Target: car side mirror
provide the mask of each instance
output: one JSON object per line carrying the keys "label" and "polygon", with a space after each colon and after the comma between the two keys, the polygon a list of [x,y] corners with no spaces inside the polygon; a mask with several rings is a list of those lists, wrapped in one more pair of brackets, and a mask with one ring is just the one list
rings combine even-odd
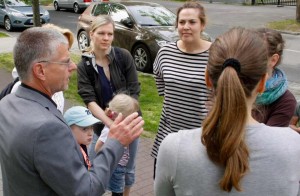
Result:
{"label": "car side mirror", "polygon": [[121,23],[127,27],[132,28],[133,27],[133,23],[131,19],[129,18],[125,18],[127,19],[123,19],[122,18]]}

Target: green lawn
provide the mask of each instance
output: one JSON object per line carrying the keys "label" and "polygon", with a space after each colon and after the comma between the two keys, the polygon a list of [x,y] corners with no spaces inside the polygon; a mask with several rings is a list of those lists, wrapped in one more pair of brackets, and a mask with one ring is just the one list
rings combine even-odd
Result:
{"label": "green lawn", "polygon": [[0,32],[0,38],[4,37],[8,37],[8,35],[4,33]]}
{"label": "green lawn", "polygon": [[267,26],[269,28],[275,29],[276,30],[280,30],[296,32],[300,32],[300,23],[299,23],[294,19],[288,19],[290,20],[286,20],[270,22]]}
{"label": "green lawn", "polygon": [[[157,132],[159,119],[160,119],[160,115],[162,106],[163,98],[158,96],[157,90],[155,85],[155,81],[152,75],[147,74],[139,73],[139,80],[141,84],[141,91],[139,101],[145,123],[144,129],[148,132],[145,136],[152,137]],[[71,77],[69,85],[69,89],[64,92],[65,98],[76,102],[81,105],[83,104],[81,99],[77,92],[77,73],[75,72]],[[14,68],[12,53],[2,53],[0,56],[0,68],[10,71]],[[78,63],[80,59],[80,56],[72,53],[71,57],[74,62]]]}
{"label": "green lawn", "polygon": [[53,4],[53,0],[41,0],[39,1],[41,5],[46,6]]}

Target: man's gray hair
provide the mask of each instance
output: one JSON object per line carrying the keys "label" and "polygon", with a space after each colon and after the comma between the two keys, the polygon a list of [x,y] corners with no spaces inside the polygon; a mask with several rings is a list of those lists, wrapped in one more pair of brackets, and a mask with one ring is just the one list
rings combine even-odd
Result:
{"label": "man's gray hair", "polygon": [[30,71],[32,67],[33,63],[39,62],[40,61],[44,61],[51,60],[56,53],[57,55],[57,48],[60,44],[64,44],[68,45],[68,42],[64,35],[58,31],[53,29],[38,27],[32,27],[22,32],[18,38],[16,43],[14,47],[13,53],[15,66],[21,80],[28,80],[30,76]]}

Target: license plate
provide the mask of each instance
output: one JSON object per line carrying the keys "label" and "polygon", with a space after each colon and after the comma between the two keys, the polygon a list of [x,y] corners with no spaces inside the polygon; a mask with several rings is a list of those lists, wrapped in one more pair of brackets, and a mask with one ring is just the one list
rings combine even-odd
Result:
{"label": "license plate", "polygon": [[[31,19],[30,22],[31,23],[33,24],[33,19]],[[41,24],[42,23],[42,19],[40,19]]]}

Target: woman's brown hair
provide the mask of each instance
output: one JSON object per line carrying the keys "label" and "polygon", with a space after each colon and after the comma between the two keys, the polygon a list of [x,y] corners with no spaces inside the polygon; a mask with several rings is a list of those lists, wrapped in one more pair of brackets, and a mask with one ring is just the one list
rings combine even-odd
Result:
{"label": "woman's brown hair", "polygon": [[277,54],[279,55],[279,59],[276,64],[275,66],[276,66],[281,63],[282,58],[283,50],[285,46],[285,42],[280,32],[277,31],[272,29],[266,28],[258,28],[257,31],[258,32],[262,34],[264,38],[267,42],[268,46],[268,56],[270,57],[275,54]]}
{"label": "woman's brown hair", "polygon": [[194,1],[189,1],[185,2],[181,7],[179,7],[177,11],[176,24],[175,23],[176,28],[178,27],[178,23],[179,17],[180,12],[184,9],[192,8],[194,9],[198,9],[199,11],[199,17],[200,21],[203,26],[206,26],[206,21],[207,23],[206,17],[205,10],[203,6],[198,2]]}
{"label": "woman's brown hair", "polygon": [[[240,180],[249,170],[249,151],[245,139],[245,128],[248,117],[247,99],[253,95],[253,91],[259,82],[266,73],[267,69],[267,50],[264,41],[260,35],[256,32],[242,28],[234,28],[217,38],[210,48],[209,53],[210,54],[207,67],[207,73],[215,91],[215,102],[209,114],[203,123],[203,130],[201,138],[202,143],[206,146],[208,156],[214,162],[224,167],[224,174],[219,183],[222,190],[230,192],[233,186],[237,191],[242,191],[240,184]],[[229,62],[229,66],[223,66],[224,62],[229,59],[234,59],[239,62],[234,67],[235,62]]]}

